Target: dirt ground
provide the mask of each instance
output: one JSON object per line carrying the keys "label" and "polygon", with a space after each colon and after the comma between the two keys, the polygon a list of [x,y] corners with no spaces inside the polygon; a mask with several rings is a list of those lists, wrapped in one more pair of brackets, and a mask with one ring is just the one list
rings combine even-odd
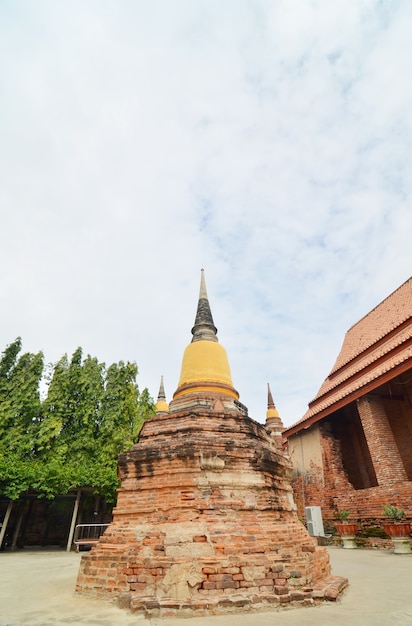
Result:
{"label": "dirt ground", "polygon": [[184,619],[147,619],[117,608],[112,604],[79,596],[73,592],[81,554],[58,551],[21,551],[0,553],[0,626],[60,626],[64,625],[115,626],[231,626],[293,626],[300,624],[304,626],[320,625],[347,626],[412,626],[412,555],[396,555],[390,552],[367,550],[346,550],[335,547],[329,549],[334,574],[349,577],[349,587],[337,603],[327,603],[318,607],[293,609],[271,612]]}

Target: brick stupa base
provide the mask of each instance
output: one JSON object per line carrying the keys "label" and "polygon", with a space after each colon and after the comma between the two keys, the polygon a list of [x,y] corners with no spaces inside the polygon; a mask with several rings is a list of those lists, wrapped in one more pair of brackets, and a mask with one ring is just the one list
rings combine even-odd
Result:
{"label": "brick stupa base", "polygon": [[290,484],[291,466],[269,428],[250,419],[241,403],[211,392],[200,398],[184,397],[170,404],[170,413],[164,412],[145,422],[137,444],[119,459],[121,485],[112,523],[96,546],[82,557],[76,588],[78,592],[117,600],[120,606],[151,616],[191,616],[255,610],[295,605],[308,606],[322,599],[335,599],[347,583],[346,579],[331,576],[328,552],[311,537],[297,517]]}

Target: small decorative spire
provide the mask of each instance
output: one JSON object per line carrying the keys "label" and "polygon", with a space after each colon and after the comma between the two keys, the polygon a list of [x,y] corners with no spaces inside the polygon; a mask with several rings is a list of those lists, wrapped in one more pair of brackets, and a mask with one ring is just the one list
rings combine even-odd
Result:
{"label": "small decorative spire", "polygon": [[265,424],[266,428],[274,438],[277,447],[280,449],[282,448],[282,434],[284,427],[281,419],[274,403],[269,383],[268,384],[268,406],[266,414],[266,422]]}
{"label": "small decorative spire", "polygon": [[164,387],[163,376],[161,376],[160,386],[159,389],[158,396],[158,400],[166,400],[166,397]]}
{"label": "small decorative spire", "polygon": [[278,417],[279,419],[279,415],[275,405],[273,399],[269,383],[267,383],[268,393],[267,417]]}
{"label": "small decorative spire", "polygon": [[163,381],[163,376],[161,376],[161,380],[159,390],[157,401],[155,407],[157,415],[159,413],[168,413],[169,411],[169,407],[167,401],[166,403],[166,398]]}
{"label": "small decorative spire", "polygon": [[208,299],[204,275],[204,269],[201,269],[201,278],[198,304],[194,327],[192,329],[192,336],[193,334],[192,342],[203,340],[218,342],[217,335],[217,329],[214,324],[212,315]]}

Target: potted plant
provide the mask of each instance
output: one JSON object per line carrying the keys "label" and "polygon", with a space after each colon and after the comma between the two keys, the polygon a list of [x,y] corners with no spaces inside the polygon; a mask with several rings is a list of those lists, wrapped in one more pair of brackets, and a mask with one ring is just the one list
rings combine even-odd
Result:
{"label": "potted plant", "polygon": [[346,509],[338,511],[338,515],[340,522],[335,524],[337,531],[341,536],[343,543],[343,548],[349,549],[353,549],[357,548],[354,537],[358,529],[357,523],[349,522],[348,519],[350,516],[350,511]]}
{"label": "potted plant", "polygon": [[411,527],[410,522],[402,521],[406,516],[405,511],[393,505],[388,504],[383,506],[383,513],[391,520],[382,524],[387,535],[389,535],[394,545],[394,552],[398,554],[411,553],[410,537],[411,531]]}

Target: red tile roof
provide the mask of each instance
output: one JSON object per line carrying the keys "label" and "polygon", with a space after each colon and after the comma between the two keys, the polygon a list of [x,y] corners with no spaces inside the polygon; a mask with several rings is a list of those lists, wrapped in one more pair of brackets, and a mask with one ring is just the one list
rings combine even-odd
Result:
{"label": "red tile roof", "polygon": [[402,285],[347,331],[341,350],[329,375],[322,385],[316,396],[309,404],[308,410],[300,421],[285,430],[286,435],[296,432],[327,415],[381,384],[385,380],[393,377],[412,366],[412,276]]}

